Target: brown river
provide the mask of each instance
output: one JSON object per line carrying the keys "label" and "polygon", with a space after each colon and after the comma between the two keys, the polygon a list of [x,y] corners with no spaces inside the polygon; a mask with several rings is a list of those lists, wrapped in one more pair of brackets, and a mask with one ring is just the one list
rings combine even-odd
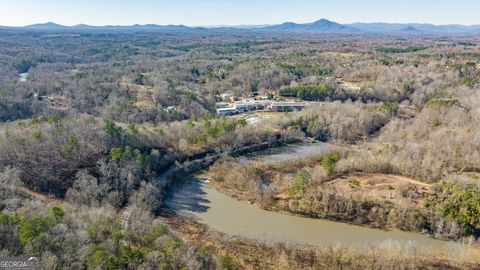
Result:
{"label": "brown river", "polygon": [[[277,242],[297,243],[323,247],[335,246],[337,245],[356,248],[370,247],[401,250],[408,252],[435,251],[453,254],[457,251],[460,252],[462,245],[457,242],[434,239],[426,235],[396,230],[383,230],[327,220],[307,218],[263,210],[254,205],[238,201],[221,193],[200,178],[191,178],[179,189],[167,203],[170,208],[187,215],[192,215],[201,223],[205,224],[214,229],[227,234],[262,240],[272,243]],[[319,143],[289,146],[267,151],[262,153],[248,156],[241,158],[245,162],[255,159],[264,159],[275,160],[321,153],[329,149],[330,145]]]}

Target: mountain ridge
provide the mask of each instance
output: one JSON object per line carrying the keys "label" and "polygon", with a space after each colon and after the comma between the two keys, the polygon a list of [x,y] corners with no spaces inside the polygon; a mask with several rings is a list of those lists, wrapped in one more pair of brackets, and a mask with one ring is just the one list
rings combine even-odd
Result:
{"label": "mountain ridge", "polygon": [[155,24],[115,25],[95,26],[86,24],[79,24],[71,26],[67,26],[51,22],[33,24],[21,27],[4,26],[0,26],[0,29],[26,30],[33,31],[112,31],[116,30],[121,31],[230,31],[234,30],[255,31],[289,33],[342,33],[353,34],[357,33],[370,34],[393,34],[397,33],[410,34],[463,34],[467,35],[480,34],[480,25],[469,25],[451,24],[439,25],[424,23],[360,23],[342,24],[322,18],[314,22],[308,23],[285,22],[280,24],[260,26],[241,25],[237,26],[195,27],[178,24],[162,25]]}
{"label": "mountain ridge", "polygon": [[300,24],[292,22],[286,22],[279,25],[275,25],[263,28],[262,30],[273,31],[277,31],[300,32],[354,32],[359,30],[352,27],[346,26],[323,18],[311,23]]}

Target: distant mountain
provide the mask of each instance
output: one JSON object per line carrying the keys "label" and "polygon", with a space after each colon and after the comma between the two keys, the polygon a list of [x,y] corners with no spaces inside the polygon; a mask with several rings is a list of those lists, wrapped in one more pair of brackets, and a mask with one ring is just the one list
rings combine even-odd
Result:
{"label": "distant mountain", "polygon": [[200,28],[193,28],[182,25],[163,25],[149,24],[143,25],[135,24],[137,25],[129,26],[124,26],[120,28],[123,28],[128,29],[128,28],[132,29],[145,30],[166,30],[179,31],[183,31],[193,29],[202,29]]}
{"label": "distant mountain", "polygon": [[46,22],[48,23],[38,24],[34,24],[23,27],[23,28],[27,29],[38,30],[59,30],[66,29],[69,27],[65,26],[51,22]]}
{"label": "distant mountain", "polygon": [[397,33],[410,34],[414,35],[418,35],[423,33],[424,32],[412,26],[408,26],[406,27],[401,29],[397,31]]}
{"label": "distant mountain", "polygon": [[346,26],[326,19],[321,19],[312,23],[299,24],[291,22],[287,22],[279,25],[270,26],[260,29],[270,31],[295,32],[314,32],[331,33],[354,32],[359,31],[353,27]]}
{"label": "distant mountain", "polygon": [[364,23],[342,24],[325,19],[321,19],[312,23],[302,23],[287,22],[276,25],[249,25],[227,26],[191,27],[180,25],[158,25],[154,24],[123,26],[118,25],[94,26],[84,24],[80,24],[73,26],[65,26],[51,22],[40,24],[35,24],[22,27],[16,27],[0,26],[0,29],[15,31],[20,30],[56,32],[118,31],[129,32],[187,32],[210,31],[222,32],[245,31],[277,32],[282,33],[329,33],[366,34],[391,34],[414,35],[480,35],[480,25],[467,26],[454,24],[448,25],[419,24],[415,23],[408,24],[392,23]]}
{"label": "distant mountain", "polygon": [[102,26],[93,26],[84,24],[80,24],[72,26],[66,26],[58,24],[51,22],[40,24],[35,24],[22,27],[10,27],[12,28],[29,30],[38,31],[183,31],[200,30],[204,28],[192,28],[182,25],[161,25],[151,24],[141,25],[137,24],[129,26],[112,25]]}
{"label": "distant mountain", "polygon": [[273,25],[269,24],[255,25],[250,25],[246,24],[244,25],[210,25],[202,26],[206,29],[220,29],[225,28],[242,29],[256,29],[265,28]]}
{"label": "distant mountain", "polygon": [[291,22],[285,22],[285,23],[278,25],[269,26],[261,29],[267,30],[278,31],[291,31],[298,30],[300,26],[301,25]]}
{"label": "distant mountain", "polygon": [[355,23],[346,25],[360,30],[364,32],[377,33],[405,32],[428,34],[464,34],[473,33],[477,32],[480,33],[480,26],[478,25],[469,26],[452,24],[453,25],[444,25],[422,24],[413,23],[409,24],[387,23]]}
{"label": "distant mountain", "polygon": [[84,24],[77,24],[79,25],[72,26],[71,29],[89,30],[93,30],[97,28],[98,27]]}

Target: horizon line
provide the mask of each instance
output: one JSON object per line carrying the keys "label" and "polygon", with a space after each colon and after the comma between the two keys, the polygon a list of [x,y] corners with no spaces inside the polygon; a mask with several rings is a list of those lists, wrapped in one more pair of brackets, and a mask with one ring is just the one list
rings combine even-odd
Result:
{"label": "horizon line", "polygon": [[[45,22],[40,22],[24,25],[0,25],[2,27],[22,28],[37,25],[53,24],[66,27],[84,26],[99,27],[118,27],[141,26],[153,25],[158,26],[175,26],[198,27],[212,28],[219,27],[235,27],[242,26],[246,27],[251,26],[269,26],[280,25],[284,23],[307,24],[313,22],[305,22],[285,21],[277,23],[257,24],[253,23],[231,24],[220,24],[198,25],[193,25],[178,23],[158,24],[160,23],[147,23],[141,24],[137,23],[131,24],[102,24],[102,25],[83,23],[69,24],[65,24],[59,23],[52,21],[47,21]],[[315,21],[326,20],[344,25],[363,24],[393,24],[406,25],[413,24],[422,25],[445,26],[453,25],[466,26],[479,26],[480,23],[476,24],[470,24],[452,23],[440,24],[425,22],[387,22],[381,21],[365,22],[357,21],[349,23],[344,23],[324,18],[321,18]]]}

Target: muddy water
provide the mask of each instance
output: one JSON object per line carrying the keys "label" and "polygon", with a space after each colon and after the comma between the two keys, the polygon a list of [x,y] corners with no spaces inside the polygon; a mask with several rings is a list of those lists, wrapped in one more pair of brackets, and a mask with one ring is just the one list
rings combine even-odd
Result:
{"label": "muddy water", "polygon": [[327,247],[334,245],[338,245],[359,248],[372,247],[400,249],[411,252],[432,251],[446,252],[450,253],[460,249],[459,244],[451,242],[433,239],[425,235],[394,230],[381,230],[326,220],[305,218],[263,210],[254,205],[238,201],[221,193],[208,184],[192,178],[167,204],[172,208],[182,213],[195,216],[199,222],[207,225],[216,230],[232,235],[237,235],[255,239],[260,239],[269,242],[280,242],[296,243]]}
{"label": "muddy water", "polygon": [[243,156],[238,158],[239,162],[247,163],[252,161],[273,162],[281,162],[289,160],[294,160],[300,158],[305,158],[309,156],[319,155],[324,154],[334,149],[335,147],[329,144],[320,142],[314,143],[305,143],[285,146],[281,147],[273,148],[249,154]]}
{"label": "muddy water", "polygon": [[[451,254],[456,251],[461,251],[460,244],[452,242],[433,239],[419,233],[411,233],[394,230],[382,230],[319,219],[311,219],[263,210],[254,205],[238,201],[221,193],[199,178],[195,180],[192,176],[166,203],[169,207],[179,212],[194,216],[202,223],[207,225],[216,230],[232,235],[237,235],[255,239],[260,239],[269,242],[280,242],[297,243],[325,247],[336,245],[359,248],[371,247],[401,250],[407,252],[438,251]],[[332,146],[318,143],[305,145],[284,147],[254,155],[244,157],[243,161],[247,162],[258,159],[276,160],[321,153],[329,150]]]}

